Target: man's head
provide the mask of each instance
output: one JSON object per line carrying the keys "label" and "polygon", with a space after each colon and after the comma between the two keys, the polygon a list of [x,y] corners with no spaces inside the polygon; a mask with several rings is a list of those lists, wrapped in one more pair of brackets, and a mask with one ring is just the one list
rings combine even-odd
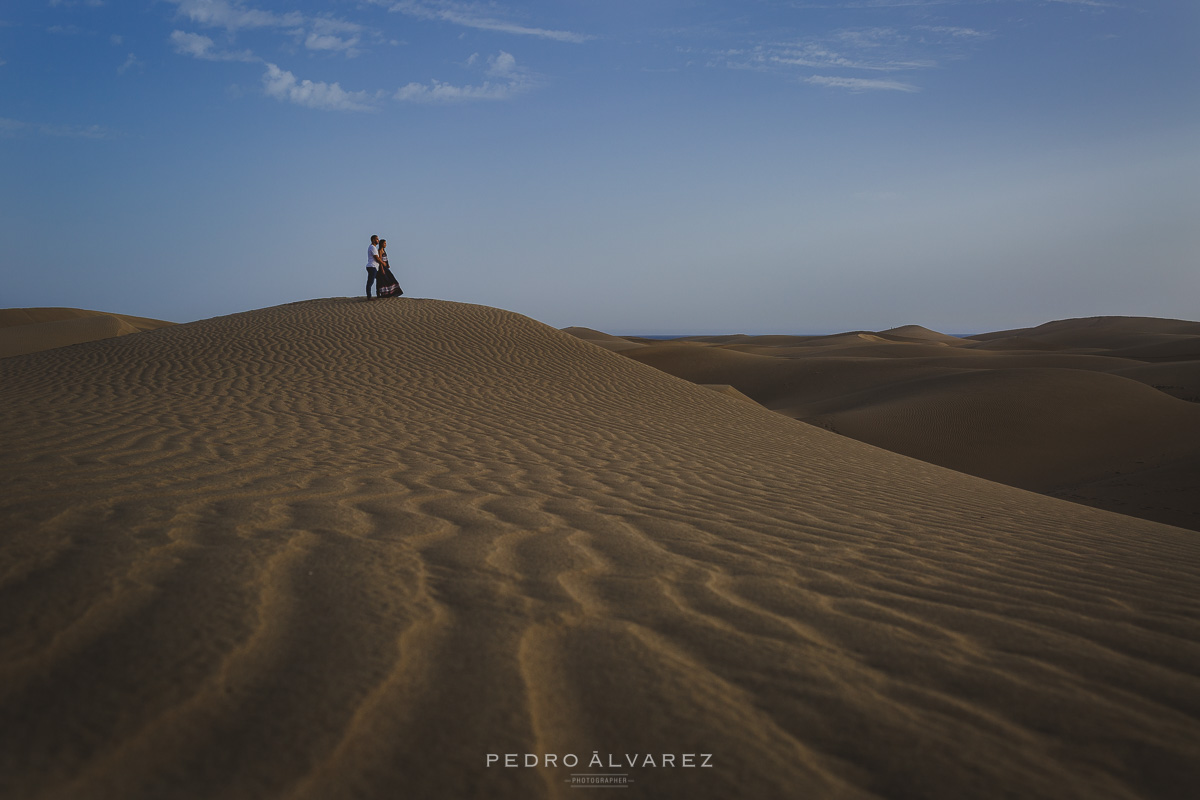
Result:
{"label": "man's head", "polygon": [[375,245],[379,244],[379,237],[376,235],[372,235],[371,238],[371,243]]}

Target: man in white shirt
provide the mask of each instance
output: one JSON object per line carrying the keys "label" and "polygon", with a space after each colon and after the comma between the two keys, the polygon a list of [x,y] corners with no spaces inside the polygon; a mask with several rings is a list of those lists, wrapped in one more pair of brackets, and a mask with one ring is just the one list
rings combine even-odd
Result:
{"label": "man in white shirt", "polygon": [[369,300],[371,297],[371,288],[375,283],[378,270],[381,264],[378,253],[378,246],[379,240],[377,235],[372,235],[367,253],[367,261],[366,268],[367,272],[366,295]]}

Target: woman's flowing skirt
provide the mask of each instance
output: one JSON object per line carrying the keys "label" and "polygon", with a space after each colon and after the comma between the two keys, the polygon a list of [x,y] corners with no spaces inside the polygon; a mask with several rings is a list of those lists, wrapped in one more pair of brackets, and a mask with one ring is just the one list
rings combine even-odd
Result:
{"label": "woman's flowing skirt", "polygon": [[381,268],[376,283],[378,297],[394,296],[398,296],[404,294],[391,270],[386,268]]}

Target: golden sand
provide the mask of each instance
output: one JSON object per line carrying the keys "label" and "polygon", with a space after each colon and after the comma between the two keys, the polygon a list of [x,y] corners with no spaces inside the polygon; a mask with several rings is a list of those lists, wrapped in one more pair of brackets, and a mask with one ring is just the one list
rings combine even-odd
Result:
{"label": "golden sand", "polygon": [[1068,503],[944,469],[799,423],[740,398],[700,387],[513,313],[440,301],[332,299],[283,306],[0,360],[0,442],[0,796],[16,798],[310,798],[577,797],[567,768],[487,766],[487,754],[711,755],[712,768],[627,767],[630,798],[1185,798],[1200,779],[1200,542],[1195,533]]}

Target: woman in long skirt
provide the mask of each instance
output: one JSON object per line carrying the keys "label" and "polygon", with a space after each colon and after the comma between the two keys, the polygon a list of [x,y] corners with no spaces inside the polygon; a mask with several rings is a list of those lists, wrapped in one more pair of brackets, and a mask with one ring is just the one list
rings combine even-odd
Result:
{"label": "woman in long skirt", "polygon": [[380,268],[376,283],[377,297],[401,296],[403,292],[390,269],[386,252],[386,239],[381,239],[379,243],[379,250]]}

